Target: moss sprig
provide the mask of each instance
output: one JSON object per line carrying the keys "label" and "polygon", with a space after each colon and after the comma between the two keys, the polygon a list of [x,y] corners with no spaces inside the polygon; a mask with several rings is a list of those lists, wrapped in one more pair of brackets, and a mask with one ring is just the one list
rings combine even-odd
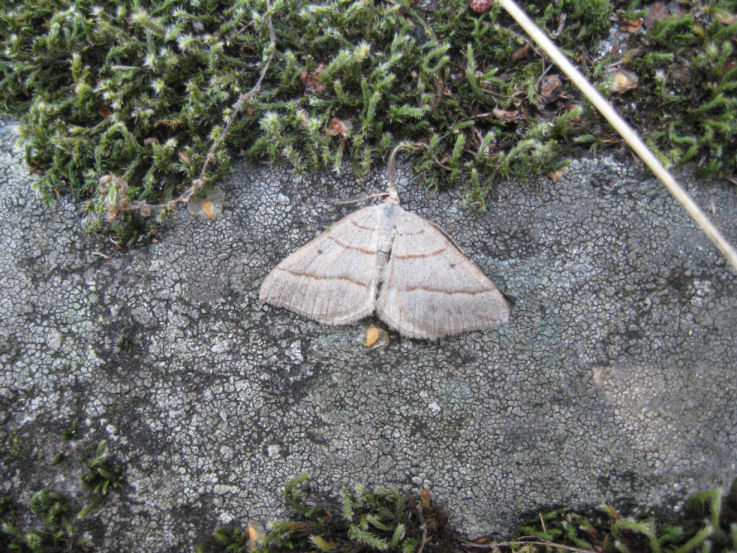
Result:
{"label": "moss sprig", "polygon": [[[35,516],[34,524],[27,526],[20,523],[23,508],[10,498],[0,498],[0,550],[18,553],[81,553],[91,551],[90,543],[91,537],[83,522],[93,509],[102,503],[111,491],[119,491],[123,482],[123,470],[121,466],[112,462],[106,453],[104,442],[100,442],[93,453],[87,449],[81,459],[88,471],[79,478],[87,493],[83,498],[70,498],[49,488],[43,488],[32,495],[27,509]],[[64,440],[76,440],[77,426],[74,422],[72,435],[66,429],[61,432]],[[65,465],[65,456],[59,453],[49,465],[55,466]],[[83,508],[76,507],[80,502],[87,503]]]}
{"label": "moss sprig", "polygon": [[677,12],[662,15],[653,19],[648,29],[633,35],[630,49],[624,55],[625,66],[632,68],[640,77],[640,86],[632,93],[638,114],[646,113],[653,114],[646,118],[648,142],[666,163],[684,164],[688,162],[695,162],[700,173],[705,176],[735,177],[737,169],[737,82],[737,20],[734,15],[737,8],[734,2],[709,2],[707,6],[683,13]]}

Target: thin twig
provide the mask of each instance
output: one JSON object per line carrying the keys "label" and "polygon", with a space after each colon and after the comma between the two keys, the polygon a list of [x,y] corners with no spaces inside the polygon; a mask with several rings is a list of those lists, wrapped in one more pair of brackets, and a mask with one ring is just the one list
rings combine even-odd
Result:
{"label": "thin twig", "polygon": [[[170,209],[180,202],[188,202],[192,196],[198,192],[207,181],[206,173],[208,166],[215,158],[218,142],[223,143],[229,136],[232,126],[246,102],[251,100],[260,92],[262,83],[275,55],[276,49],[276,36],[273,25],[271,14],[269,13],[266,18],[268,26],[271,51],[254,86],[246,93],[242,93],[233,106],[233,110],[219,140],[215,139],[208,151],[199,176],[193,180],[190,187],[177,197],[167,202],[160,204],[149,204],[145,201],[131,203],[122,209],[127,211],[134,210],[149,211],[153,210]],[[271,6],[271,1],[267,0],[267,13]]]}
{"label": "thin twig", "polygon": [[380,193],[372,194],[367,196],[363,196],[352,200],[334,200],[330,203],[337,205],[344,205],[356,203],[375,198],[380,197],[386,197],[388,194],[388,192],[382,192]]}
{"label": "thin twig", "polygon": [[482,549],[490,549],[494,548],[518,546],[533,545],[545,546],[567,551],[578,553],[593,553],[593,550],[589,550],[566,545],[543,541],[518,541],[494,542],[487,544],[478,544],[471,542],[463,541],[463,547],[470,547]]}
{"label": "thin twig", "polygon": [[452,171],[452,168],[447,165],[443,162],[438,159],[437,158],[437,157],[433,155],[432,159],[435,163],[437,165],[448,171]]}
{"label": "thin twig", "polygon": [[543,79],[551,68],[553,67],[552,65],[546,66],[545,62],[543,60],[543,69],[539,77],[536,82],[536,90],[539,91],[540,89],[540,84]]}
{"label": "thin twig", "polygon": [[712,223],[707,216],[665,168],[635,132],[603,97],[570,62],[567,58],[544,33],[517,5],[513,0],[498,0],[498,2],[509,14],[563,71],[618,132],[641,159],[653,172],[674,197],[681,204],[733,267],[737,270],[737,252]]}
{"label": "thin twig", "polygon": [[429,540],[427,529],[427,525],[422,511],[422,504],[417,504],[416,508],[421,524],[423,531],[422,541],[418,550],[417,553],[422,553],[423,550],[426,544]]}

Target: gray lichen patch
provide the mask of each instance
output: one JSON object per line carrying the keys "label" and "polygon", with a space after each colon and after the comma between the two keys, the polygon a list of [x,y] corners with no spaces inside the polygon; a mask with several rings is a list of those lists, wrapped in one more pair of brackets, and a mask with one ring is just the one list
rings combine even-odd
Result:
{"label": "gray lichen patch", "polygon": [[[159,241],[133,251],[117,251],[113,244],[81,235],[76,208],[60,198],[54,210],[44,208],[29,190],[30,177],[13,145],[13,127],[5,125],[0,153],[0,306],[4,315],[0,330],[0,472],[0,494],[21,495],[45,483],[61,429],[77,419],[83,438],[105,439],[112,454],[125,463],[127,488],[103,508],[108,525],[96,539],[101,550],[187,550],[219,524],[273,519],[284,514],[281,491],[287,479],[309,471],[319,489],[333,495],[356,482],[410,489],[429,487],[462,529],[471,535],[508,529],[520,513],[553,504],[592,504],[621,499],[673,507],[689,493],[729,483],[737,467],[737,387],[733,376],[737,351],[737,280],[711,245],[654,180],[640,170],[611,158],[577,160],[560,179],[501,186],[498,201],[483,215],[464,204],[459,193],[429,194],[402,174],[399,193],[405,207],[439,224],[512,302],[510,324],[433,343],[391,337],[389,345],[371,350],[362,345],[370,320],[344,327],[327,327],[257,302],[260,281],[279,260],[357,206],[331,203],[385,188],[381,174],[358,185],[349,174],[305,177],[286,170],[241,165],[225,184],[222,211],[214,221],[178,210],[161,231]],[[715,184],[696,188],[689,173],[683,175],[702,205],[715,205],[714,218],[734,241],[735,190]]]}

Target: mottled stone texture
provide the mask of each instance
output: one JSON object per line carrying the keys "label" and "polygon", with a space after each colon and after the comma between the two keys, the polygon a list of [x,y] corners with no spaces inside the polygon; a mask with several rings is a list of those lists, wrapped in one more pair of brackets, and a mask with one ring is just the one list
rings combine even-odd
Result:
{"label": "mottled stone texture", "polygon": [[[4,124],[0,149],[0,443],[0,493],[24,499],[44,485],[74,496],[79,490],[76,465],[48,466],[57,451],[82,447],[63,443],[58,432],[73,420],[80,422],[81,444],[107,439],[111,452],[126,463],[129,486],[102,509],[95,539],[102,551],[189,551],[218,524],[272,519],[285,513],[281,494],[285,480],[308,471],[319,489],[331,495],[354,483],[414,489],[429,487],[467,534],[507,530],[521,513],[553,504],[595,504],[616,499],[673,507],[689,493],[728,483],[737,471],[737,340],[737,277],[685,214],[649,174],[608,157],[574,161],[561,179],[501,185],[498,200],[483,214],[463,204],[459,191],[434,195],[417,181],[399,180],[402,205],[443,226],[513,305],[508,326],[431,343],[393,337],[388,346],[367,350],[361,343],[371,319],[345,327],[326,327],[281,309],[260,306],[256,298],[261,280],[280,259],[358,206],[329,203],[383,190],[381,176],[359,183],[349,176],[300,177],[287,170],[239,165],[224,185],[223,212],[214,222],[181,208],[167,221],[158,242],[126,253],[81,232],[81,209],[63,198],[46,208],[33,196],[12,125]],[[709,183],[691,189],[732,241],[737,241],[735,187]]]}

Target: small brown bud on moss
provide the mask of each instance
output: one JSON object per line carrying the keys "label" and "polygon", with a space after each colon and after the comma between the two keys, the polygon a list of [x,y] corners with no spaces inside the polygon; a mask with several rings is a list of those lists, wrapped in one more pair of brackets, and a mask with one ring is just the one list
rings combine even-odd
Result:
{"label": "small brown bud on moss", "polygon": [[469,0],[469,4],[472,10],[477,13],[483,13],[489,10],[494,0]]}

